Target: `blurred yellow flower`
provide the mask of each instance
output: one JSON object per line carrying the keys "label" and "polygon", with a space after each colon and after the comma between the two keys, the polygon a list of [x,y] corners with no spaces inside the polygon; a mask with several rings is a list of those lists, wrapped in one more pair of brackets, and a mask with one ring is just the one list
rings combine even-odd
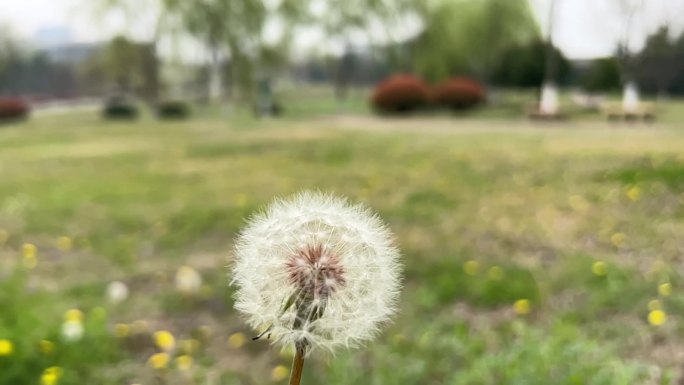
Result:
{"label": "blurred yellow flower", "polygon": [[83,318],[83,314],[81,310],[77,309],[73,308],[75,309],[70,309],[65,312],[64,317],[65,321],[78,322],[82,322]]}
{"label": "blurred yellow flower", "polygon": [[116,337],[123,338],[127,337],[130,335],[130,331],[131,327],[127,324],[120,323],[115,325],[114,329],[114,333]]}
{"label": "blurred yellow flower", "polygon": [[148,360],[148,365],[157,370],[166,368],[168,365],[170,358],[169,354],[168,354],[164,352],[160,353],[157,353],[152,355]]}
{"label": "blurred yellow flower", "polygon": [[639,200],[641,196],[641,190],[638,186],[634,186],[630,188],[626,191],[627,198],[628,197],[632,202]]}
{"label": "blurred yellow flower", "polygon": [[653,310],[649,312],[648,317],[648,321],[651,325],[656,326],[660,326],[664,324],[667,320],[667,316],[665,312],[661,310]]}
{"label": "blurred yellow flower", "polygon": [[35,258],[37,254],[37,247],[34,245],[30,243],[24,243],[22,247],[22,256],[25,258]]}
{"label": "blurred yellow flower", "polygon": [[56,246],[59,250],[63,251],[67,251],[71,250],[73,246],[73,242],[71,238],[67,236],[62,236],[58,238],[56,242]]}
{"label": "blurred yellow flower", "polygon": [[171,332],[162,330],[163,331],[158,331],[154,333],[154,340],[156,345],[163,350],[168,351],[172,350],[175,346],[175,338]]}
{"label": "blurred yellow flower", "polygon": [[140,334],[146,332],[148,329],[148,325],[147,321],[143,320],[135,320],[131,325],[131,331],[136,334]]}
{"label": "blurred yellow flower", "polygon": [[529,300],[525,299],[520,299],[516,301],[515,301],[513,305],[514,310],[517,314],[521,315],[525,315],[529,313],[531,310],[531,305]]}
{"label": "blurred yellow flower", "polygon": [[191,368],[193,364],[193,359],[191,356],[187,355],[182,355],[178,357],[177,357],[175,361],[176,361],[176,366],[179,370],[183,371],[191,369]]}
{"label": "blurred yellow flower", "polygon": [[229,346],[232,348],[237,349],[241,348],[244,344],[246,340],[246,338],[244,334],[240,333],[234,333],[229,337],[228,342]]}
{"label": "blurred yellow flower", "polygon": [[203,325],[198,328],[198,332],[201,337],[206,340],[207,339],[209,339],[213,333],[212,328],[207,325]]}
{"label": "blurred yellow flower", "polygon": [[582,196],[578,195],[573,195],[569,197],[568,202],[571,208],[575,211],[581,212],[585,211],[589,208],[589,204],[588,203]]}
{"label": "blurred yellow flower", "polygon": [[49,355],[53,354],[55,350],[55,345],[52,341],[46,340],[41,340],[39,343],[39,349],[42,354]]}
{"label": "blurred yellow flower", "polygon": [[611,243],[616,247],[621,247],[624,243],[626,239],[626,234],[622,233],[617,232],[619,233],[614,233],[610,238]]}
{"label": "blurred yellow flower", "polygon": [[9,233],[8,231],[4,229],[0,229],[0,246],[4,245],[7,241],[9,238]]}
{"label": "blurred yellow flower", "polygon": [[62,374],[62,369],[58,367],[50,367],[45,369],[41,376],[41,385],[56,385],[58,381]]}
{"label": "blurred yellow flower", "polygon": [[654,299],[648,302],[648,309],[652,311],[655,310],[662,310],[662,305],[659,299]]}
{"label": "blurred yellow flower", "polygon": [[503,269],[501,267],[497,266],[492,266],[488,271],[488,275],[489,279],[496,281],[502,280],[503,279],[505,274]]}
{"label": "blurred yellow flower", "polygon": [[14,349],[14,345],[13,344],[10,340],[4,339],[0,339],[0,356],[8,356],[12,354]]}
{"label": "blurred yellow flower", "polygon": [[49,367],[44,370],[44,373],[52,374],[59,378],[62,376],[63,372],[63,371],[60,367],[56,366],[52,366],[54,367]]}
{"label": "blurred yellow flower", "polygon": [[669,283],[663,283],[658,286],[658,294],[664,297],[670,296],[672,292],[672,285]]}
{"label": "blurred yellow flower", "polygon": [[469,260],[463,264],[463,268],[464,272],[468,275],[475,275],[478,273],[480,266],[479,262],[474,260]]}
{"label": "blurred yellow flower", "polygon": [[194,339],[185,339],[181,341],[180,342],[181,350],[185,353],[191,355],[195,353],[199,348],[200,347],[200,343],[198,340]]}
{"label": "blurred yellow flower", "polygon": [[593,274],[597,276],[605,276],[607,273],[607,265],[605,262],[601,261],[595,261],[592,265],[591,269]]}
{"label": "blurred yellow flower", "polygon": [[281,365],[277,365],[279,366],[274,367],[271,372],[271,379],[275,382],[279,382],[287,378],[289,374],[289,369],[285,366]]}
{"label": "blurred yellow flower", "polygon": [[181,266],[178,270],[175,277],[176,288],[182,293],[188,295],[193,295],[198,294],[202,286],[202,278],[200,274],[193,268],[189,266]]}
{"label": "blurred yellow flower", "polygon": [[43,373],[41,376],[41,385],[56,385],[58,380],[57,376],[51,373]]}

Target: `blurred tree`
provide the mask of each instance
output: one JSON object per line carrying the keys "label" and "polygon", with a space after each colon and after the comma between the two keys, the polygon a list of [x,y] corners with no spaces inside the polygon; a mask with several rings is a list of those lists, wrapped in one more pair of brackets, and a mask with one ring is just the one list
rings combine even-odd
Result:
{"label": "blurred tree", "polygon": [[16,67],[19,62],[23,60],[23,56],[18,44],[11,32],[8,28],[2,27],[0,30],[0,92],[6,91],[9,86],[10,79],[12,78],[12,69]]}
{"label": "blurred tree", "polygon": [[[494,68],[491,79],[491,83],[498,86],[520,88],[538,88],[546,78],[547,74],[546,69],[548,64],[547,42],[538,39],[523,44],[510,47],[502,53]],[[570,64],[561,51],[554,47],[552,53],[556,68],[554,71],[553,80],[559,84],[565,84],[569,81],[571,70]]]}
{"label": "blurred tree", "polygon": [[580,83],[583,89],[590,92],[605,92],[616,91],[620,89],[621,85],[620,65],[615,57],[594,60],[591,64],[587,72],[581,78]]}
{"label": "blurred tree", "polygon": [[684,72],[684,34],[678,39],[671,39],[669,27],[663,26],[656,32],[648,37],[644,49],[638,54],[637,58],[639,69],[637,77],[639,83],[645,92],[656,93],[662,95],[666,94],[672,82],[680,73]]}
{"label": "blurred tree", "polygon": [[540,32],[532,14],[527,0],[480,0],[470,1],[442,0],[441,1],[419,2],[418,10],[425,29],[412,44],[415,69],[430,80],[438,80],[458,72],[472,74],[489,82],[501,56],[513,46],[522,44],[540,36]]}
{"label": "blurred tree", "polygon": [[636,57],[630,46],[631,39],[635,24],[641,11],[645,0],[614,0],[617,11],[616,13],[620,19],[620,25],[621,29],[617,49],[617,57],[621,65],[621,69],[623,88],[623,110],[630,111],[634,110],[638,107],[639,101],[638,87],[636,81],[637,68]]}
{"label": "blurred tree", "polygon": [[158,78],[158,64],[154,44],[133,42],[124,36],[116,36],[97,54],[79,65],[78,74],[83,83],[87,86],[88,91],[95,94],[100,94],[114,88],[117,92],[128,93],[134,93],[151,103],[156,101],[159,87]]}
{"label": "blurred tree", "polygon": [[355,42],[362,41],[369,47],[381,44],[388,50],[382,54],[391,55],[398,39],[395,35],[397,31],[402,29],[402,23],[407,15],[416,12],[417,8],[422,6],[422,0],[308,0],[308,6],[303,9],[305,17],[300,19],[322,29],[329,44],[340,48],[341,52],[335,56],[335,61],[331,67],[335,84],[335,94],[338,99],[344,99],[347,94],[347,90],[355,77],[358,59],[355,50],[361,47]]}
{"label": "blurred tree", "polygon": [[132,91],[134,86],[138,86],[143,80],[141,70],[141,61],[140,52],[134,43],[123,36],[118,36],[113,38],[107,46],[101,58],[103,66],[107,75],[116,86],[120,92],[129,93]]}

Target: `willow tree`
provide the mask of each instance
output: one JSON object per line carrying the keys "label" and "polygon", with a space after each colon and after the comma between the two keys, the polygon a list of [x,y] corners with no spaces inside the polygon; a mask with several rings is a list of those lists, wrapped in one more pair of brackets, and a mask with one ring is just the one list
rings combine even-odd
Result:
{"label": "willow tree", "polygon": [[482,78],[486,83],[490,81],[498,60],[507,49],[539,37],[540,33],[527,0],[437,0],[429,2],[419,2],[418,10],[424,29],[412,44],[415,69],[424,76],[433,80],[444,78],[456,72],[467,72]]}

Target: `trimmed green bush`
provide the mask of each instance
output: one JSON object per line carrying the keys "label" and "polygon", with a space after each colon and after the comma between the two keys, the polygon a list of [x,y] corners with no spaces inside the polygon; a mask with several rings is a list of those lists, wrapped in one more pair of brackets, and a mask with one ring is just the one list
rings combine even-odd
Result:
{"label": "trimmed green bush", "polygon": [[104,118],[110,120],[127,120],[136,119],[139,113],[138,108],[132,101],[125,97],[117,96],[109,99],[104,106],[103,115]]}
{"label": "trimmed green bush", "polygon": [[190,115],[190,108],[188,104],[182,101],[164,101],[159,104],[157,108],[157,116],[161,119],[171,120],[180,119],[187,119]]}

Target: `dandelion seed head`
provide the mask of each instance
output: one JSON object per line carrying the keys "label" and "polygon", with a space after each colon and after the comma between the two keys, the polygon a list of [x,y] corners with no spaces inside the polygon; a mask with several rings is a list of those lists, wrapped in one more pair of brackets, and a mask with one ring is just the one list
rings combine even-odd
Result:
{"label": "dandelion seed head", "polygon": [[232,284],[237,287],[235,308],[244,314],[249,324],[260,333],[283,346],[305,343],[312,348],[331,350],[340,346],[356,346],[375,337],[381,325],[394,314],[400,286],[399,251],[394,247],[392,234],[379,218],[363,206],[350,204],[348,200],[317,192],[305,192],[287,200],[277,200],[263,212],[252,217],[236,241],[235,260],[232,271]]}

